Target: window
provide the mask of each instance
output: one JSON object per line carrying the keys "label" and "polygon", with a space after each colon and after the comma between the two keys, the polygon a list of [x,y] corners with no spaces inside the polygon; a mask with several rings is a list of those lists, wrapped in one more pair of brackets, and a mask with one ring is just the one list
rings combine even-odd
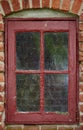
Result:
{"label": "window", "polygon": [[6,46],[5,44],[6,58],[6,100],[7,98],[6,105],[6,122],[10,124],[16,123],[19,124],[63,124],[70,124],[78,122],[78,113],[77,102],[78,98],[77,91],[77,76],[78,72],[77,67],[77,52],[76,47],[77,49],[76,34],[77,24],[75,19],[71,18],[67,19],[68,18],[60,19],[12,19],[8,18],[10,19],[6,19],[6,27],[5,25],[6,31],[5,38]]}

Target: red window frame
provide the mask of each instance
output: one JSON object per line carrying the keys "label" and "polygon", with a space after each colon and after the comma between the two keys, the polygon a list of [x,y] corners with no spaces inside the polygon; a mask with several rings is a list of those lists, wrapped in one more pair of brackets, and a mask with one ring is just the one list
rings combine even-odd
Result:
{"label": "red window frame", "polygon": [[[12,18],[7,18],[5,21],[5,50],[6,70],[6,123],[9,124],[34,124],[73,124],[78,123],[79,119],[78,108],[78,65],[77,63],[78,59],[78,55],[77,51],[78,47],[77,36],[78,25],[77,19],[73,18],[60,18],[34,19],[19,19],[15,18],[11,19]],[[41,32],[40,49],[41,47],[40,64],[40,70],[16,70],[16,62],[15,37],[15,32],[18,31],[39,31]],[[47,31],[55,31],[56,29],[56,32],[65,32],[65,31],[69,32],[68,51],[68,72],[67,70],[59,71],[54,70],[52,71],[44,70],[44,47],[43,43],[44,43],[42,34]],[[51,112],[47,113],[45,113],[43,107],[41,106],[44,106],[44,82],[42,77],[43,77],[45,73],[50,74],[67,74],[69,75],[68,88],[68,114],[63,114]],[[40,83],[40,96],[41,94],[40,101],[40,112],[21,112],[16,110],[16,78],[15,80],[16,73],[37,74],[41,74]],[[47,26],[45,26],[45,23],[47,23]]]}

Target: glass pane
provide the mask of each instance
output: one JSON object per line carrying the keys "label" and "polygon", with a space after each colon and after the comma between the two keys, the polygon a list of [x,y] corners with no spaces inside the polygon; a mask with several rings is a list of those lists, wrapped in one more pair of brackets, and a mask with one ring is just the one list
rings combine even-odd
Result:
{"label": "glass pane", "polygon": [[17,51],[16,60],[16,65],[17,69],[29,70],[32,69],[30,70],[35,70],[39,69],[40,55],[40,44],[39,46],[40,40],[40,36],[39,32],[20,32],[16,33],[16,53]]}
{"label": "glass pane", "polygon": [[56,111],[54,112],[67,112],[68,110],[68,75],[66,74],[49,74],[45,75],[45,111],[48,112],[48,111],[52,112]]}
{"label": "glass pane", "polygon": [[17,110],[20,111],[39,111],[40,101],[40,97],[39,82],[39,75],[37,74],[27,74],[29,75],[23,74],[17,74],[16,78],[17,88]]}
{"label": "glass pane", "polygon": [[45,69],[50,70],[64,70],[68,69],[68,32],[55,32],[57,33],[53,32],[47,32],[44,34],[45,50]]}

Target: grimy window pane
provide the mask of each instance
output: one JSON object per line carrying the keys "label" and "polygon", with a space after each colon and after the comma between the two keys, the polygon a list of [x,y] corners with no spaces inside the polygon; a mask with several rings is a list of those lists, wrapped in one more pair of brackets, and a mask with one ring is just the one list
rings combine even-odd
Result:
{"label": "grimy window pane", "polygon": [[16,54],[17,52],[16,57],[16,65],[17,69],[30,70],[35,70],[39,69],[40,55],[40,33],[38,32],[17,32],[16,35]]}
{"label": "grimy window pane", "polygon": [[48,32],[44,33],[44,38],[45,54],[45,69],[50,70],[67,70],[68,68],[68,32],[55,32],[57,33],[53,32]]}
{"label": "grimy window pane", "polygon": [[28,112],[33,111],[39,111],[40,101],[40,96],[39,81],[39,75],[37,74],[17,74],[16,78],[17,88],[16,86],[17,92],[17,110],[20,111],[30,111]]}
{"label": "grimy window pane", "polygon": [[49,112],[68,112],[68,75],[66,74],[46,74],[45,77],[45,96],[44,94],[45,98],[45,111],[47,112],[51,111]]}

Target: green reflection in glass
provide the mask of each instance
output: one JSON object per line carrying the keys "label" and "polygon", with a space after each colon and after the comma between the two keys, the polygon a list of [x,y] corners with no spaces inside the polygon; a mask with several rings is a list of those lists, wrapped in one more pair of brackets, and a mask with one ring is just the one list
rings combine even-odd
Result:
{"label": "green reflection in glass", "polygon": [[47,112],[51,111],[49,112],[68,112],[68,75],[66,74],[46,74],[45,77],[45,95],[44,93],[45,99],[45,111]]}
{"label": "green reflection in glass", "polygon": [[17,52],[16,57],[16,63],[17,63],[16,65],[17,69],[30,70],[35,70],[39,69],[40,65],[39,63],[40,61],[40,33],[38,32],[17,32],[16,35],[16,54]]}
{"label": "green reflection in glass", "polygon": [[39,104],[40,100],[40,95],[39,80],[39,75],[37,74],[17,74],[16,78],[17,88],[16,86],[17,94],[17,110],[20,111],[39,111],[39,107],[40,103]]}
{"label": "green reflection in glass", "polygon": [[57,33],[53,32],[48,32],[44,33],[44,40],[45,50],[44,48],[45,52],[45,69],[50,70],[67,70],[68,68],[68,32],[55,32]]}

